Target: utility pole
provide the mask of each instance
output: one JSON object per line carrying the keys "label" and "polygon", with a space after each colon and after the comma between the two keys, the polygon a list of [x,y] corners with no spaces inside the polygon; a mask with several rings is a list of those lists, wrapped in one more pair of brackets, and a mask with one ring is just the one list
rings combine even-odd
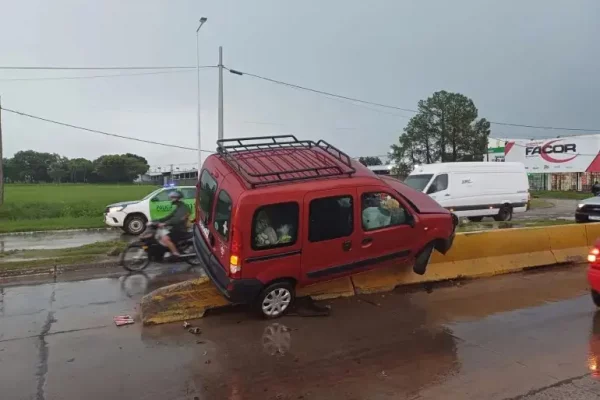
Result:
{"label": "utility pole", "polygon": [[198,162],[198,175],[202,165],[202,150],[201,133],[200,92],[200,65],[199,42],[199,32],[204,23],[207,21],[207,17],[202,17],[199,21],[199,25],[196,31],[196,57],[197,65],[196,63],[197,85],[197,143],[198,148],[197,152]]}
{"label": "utility pole", "polygon": [[2,127],[2,117],[1,112],[2,114],[1,101],[1,96],[0,98],[0,207],[4,202],[4,184],[3,161],[3,148]]}
{"label": "utility pole", "polygon": [[223,100],[223,50],[221,45],[219,48],[219,62],[218,66],[219,72],[219,81],[218,104],[218,139],[221,140],[224,138],[224,129]]}

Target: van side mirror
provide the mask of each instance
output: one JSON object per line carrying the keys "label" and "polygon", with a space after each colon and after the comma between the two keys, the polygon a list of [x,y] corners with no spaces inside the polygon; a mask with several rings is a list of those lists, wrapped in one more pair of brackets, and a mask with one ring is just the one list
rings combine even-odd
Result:
{"label": "van side mirror", "polygon": [[159,201],[157,197],[154,197],[150,199],[150,202],[157,202]]}
{"label": "van side mirror", "polygon": [[431,194],[437,192],[437,188],[435,184],[433,184],[428,188],[427,193],[427,194]]}

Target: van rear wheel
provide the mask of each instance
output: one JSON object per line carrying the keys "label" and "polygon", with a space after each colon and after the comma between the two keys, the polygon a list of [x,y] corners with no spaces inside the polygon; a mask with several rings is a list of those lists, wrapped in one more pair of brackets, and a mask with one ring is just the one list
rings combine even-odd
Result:
{"label": "van rear wheel", "polygon": [[512,220],[513,213],[512,211],[512,207],[509,205],[504,205],[496,216],[494,216],[494,220],[497,221],[508,221]]}
{"label": "van rear wheel", "polygon": [[593,289],[591,289],[591,296],[594,303],[597,307],[600,307],[600,293],[597,291]]}
{"label": "van rear wheel", "polygon": [[266,287],[261,293],[256,304],[257,311],[266,319],[274,319],[283,316],[290,308],[292,306],[295,299],[295,292],[294,285],[288,281],[284,281],[282,282],[276,282]]}

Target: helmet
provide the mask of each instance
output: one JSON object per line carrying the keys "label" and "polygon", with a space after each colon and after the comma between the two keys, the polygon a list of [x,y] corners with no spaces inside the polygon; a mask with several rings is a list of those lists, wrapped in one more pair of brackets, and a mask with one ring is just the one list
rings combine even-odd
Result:
{"label": "helmet", "polygon": [[178,190],[173,190],[175,191],[171,191],[168,196],[169,196],[169,199],[174,200],[178,200],[182,198],[183,198],[183,194]]}

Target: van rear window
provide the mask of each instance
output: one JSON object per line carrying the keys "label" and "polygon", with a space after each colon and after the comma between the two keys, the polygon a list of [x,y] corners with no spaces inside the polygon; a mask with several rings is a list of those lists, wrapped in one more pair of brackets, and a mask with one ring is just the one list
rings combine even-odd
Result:
{"label": "van rear window", "polygon": [[202,213],[206,222],[210,222],[212,219],[212,215],[211,215],[213,207],[215,194],[217,189],[217,183],[216,181],[207,170],[204,170],[201,175],[199,185],[199,206]]}

